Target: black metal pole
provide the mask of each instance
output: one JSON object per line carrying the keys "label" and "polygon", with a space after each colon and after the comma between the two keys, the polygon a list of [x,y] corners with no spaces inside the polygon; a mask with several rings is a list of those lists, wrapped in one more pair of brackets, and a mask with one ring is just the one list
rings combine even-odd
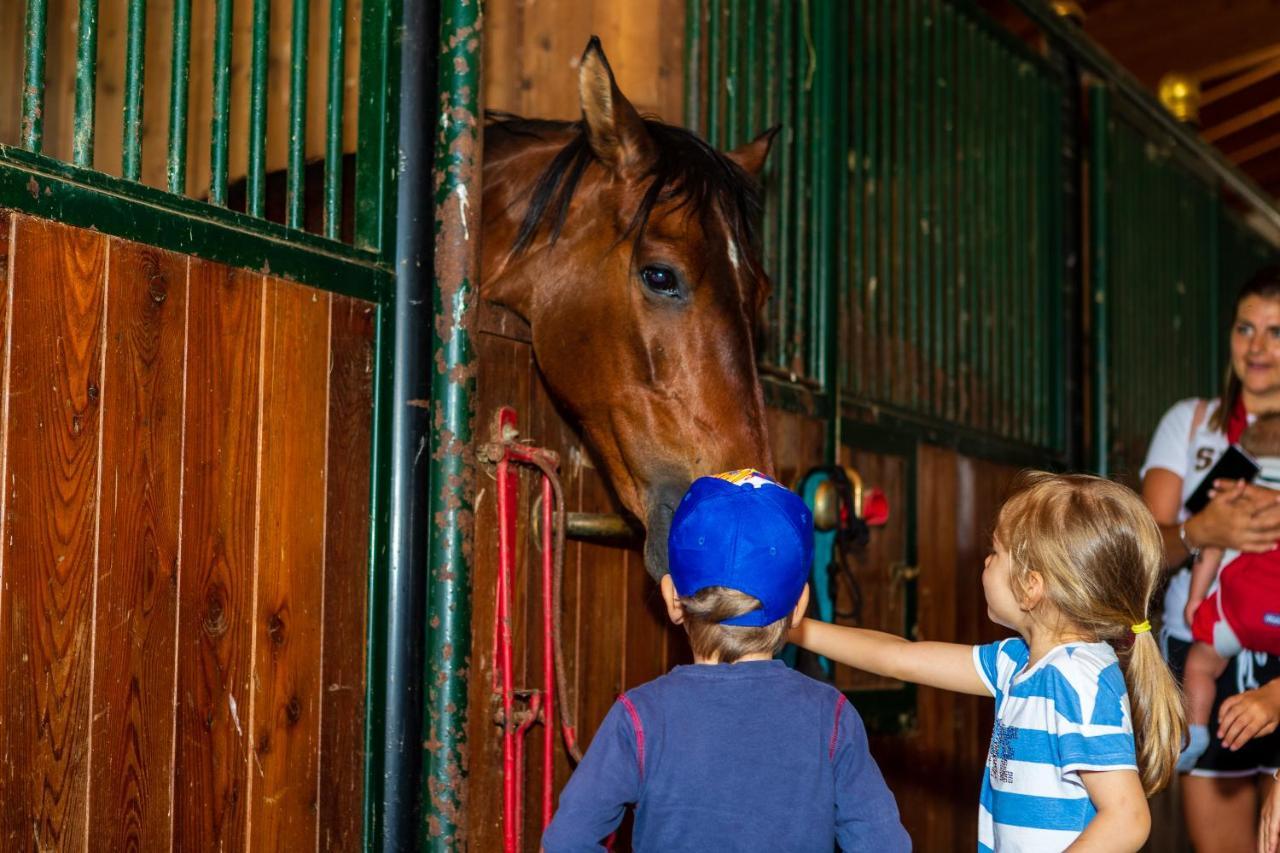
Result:
{"label": "black metal pole", "polygon": [[388,600],[386,626],[386,711],[383,748],[383,818],[381,842],[383,851],[412,850],[416,848],[418,795],[422,766],[420,742],[422,695],[423,631],[428,550],[429,412],[420,404],[430,396],[429,358],[433,245],[433,218],[431,184],[433,157],[431,131],[435,123],[437,18],[435,0],[415,0],[404,4],[401,43],[395,262],[394,360],[390,414],[391,421]]}

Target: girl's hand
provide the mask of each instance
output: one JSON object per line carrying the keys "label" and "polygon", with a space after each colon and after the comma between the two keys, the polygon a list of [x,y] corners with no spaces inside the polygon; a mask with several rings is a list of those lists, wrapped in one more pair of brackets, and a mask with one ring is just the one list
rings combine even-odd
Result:
{"label": "girl's hand", "polygon": [[1280,720],[1280,678],[1261,687],[1231,696],[1224,700],[1220,706],[1218,737],[1227,748],[1233,751],[1237,750],[1253,738],[1263,736],[1275,731]]}
{"label": "girl's hand", "polygon": [[1280,783],[1273,783],[1262,805],[1258,829],[1258,853],[1276,853],[1280,848]]}
{"label": "girl's hand", "polygon": [[1263,552],[1272,550],[1280,539],[1280,492],[1252,485],[1242,481],[1217,481],[1215,494],[1206,507],[1186,522],[1185,528],[1188,536],[1195,545],[1201,548],[1212,547],[1232,548],[1244,552]]}

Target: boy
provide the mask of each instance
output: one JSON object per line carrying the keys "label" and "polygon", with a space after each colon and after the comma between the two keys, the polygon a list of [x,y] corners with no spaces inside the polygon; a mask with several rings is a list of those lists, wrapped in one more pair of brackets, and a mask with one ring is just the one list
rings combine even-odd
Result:
{"label": "boy", "polygon": [[[1182,681],[1188,702],[1188,743],[1179,758],[1178,771],[1190,771],[1210,743],[1208,728],[1215,696],[1215,683],[1231,658],[1244,650],[1280,655],[1280,551],[1244,554],[1215,548],[1204,550],[1194,565],[1185,616],[1195,641],[1187,657]],[[1254,484],[1280,489],[1280,413],[1262,414],[1240,436],[1240,444],[1261,466]],[[1216,590],[1209,592],[1216,579]]]}
{"label": "boy", "polygon": [[660,583],[670,619],[687,630],[695,662],[620,695],[560,797],[558,812],[542,838],[546,853],[601,849],[601,842],[618,826],[628,805],[635,806],[633,845],[636,851],[710,850],[830,852],[835,842],[844,850],[906,851],[911,848],[893,797],[870,755],[860,718],[838,690],[797,673],[773,658],[804,614],[808,599],[806,582],[812,557],[812,519],[801,498],[754,470],[743,470],[695,480],[675,512],[669,536],[669,573]]}

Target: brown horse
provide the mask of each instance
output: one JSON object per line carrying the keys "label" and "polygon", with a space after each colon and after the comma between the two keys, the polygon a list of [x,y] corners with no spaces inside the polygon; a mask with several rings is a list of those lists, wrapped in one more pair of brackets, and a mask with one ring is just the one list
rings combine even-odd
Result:
{"label": "brown horse", "polygon": [[728,155],[718,152],[688,130],[641,117],[620,91],[597,39],[591,39],[578,69],[583,121],[568,123],[495,116],[486,125],[483,206],[482,297],[512,310],[530,324],[535,359],[551,393],[583,430],[623,505],[646,524],[645,567],[655,578],[666,572],[666,538],[675,504],[694,477],[736,467],[772,468],[754,341],[757,318],[771,288],[760,262],[754,233],[761,199],[756,179],[775,132],[771,131]]}

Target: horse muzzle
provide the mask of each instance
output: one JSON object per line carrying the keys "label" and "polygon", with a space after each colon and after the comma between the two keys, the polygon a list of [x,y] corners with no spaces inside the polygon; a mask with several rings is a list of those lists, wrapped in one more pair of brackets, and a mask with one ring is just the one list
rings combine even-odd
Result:
{"label": "horse muzzle", "polygon": [[668,573],[668,538],[675,509],[688,487],[688,483],[682,484],[669,484],[655,487],[650,493],[645,521],[646,535],[644,549],[645,567],[650,576],[657,580]]}

